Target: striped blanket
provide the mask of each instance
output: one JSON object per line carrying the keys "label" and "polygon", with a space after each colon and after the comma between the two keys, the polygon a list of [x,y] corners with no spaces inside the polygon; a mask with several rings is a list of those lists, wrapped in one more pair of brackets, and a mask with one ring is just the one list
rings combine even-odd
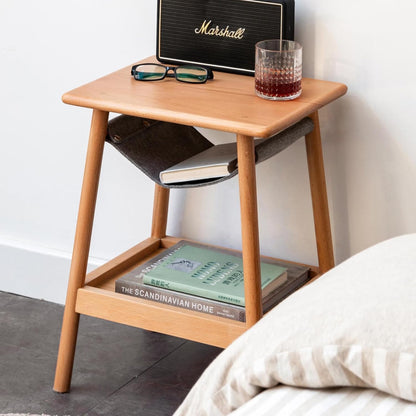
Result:
{"label": "striped blanket", "polygon": [[307,389],[282,385],[264,391],[230,414],[233,416],[359,416],[412,416],[416,415],[416,404],[403,400],[373,389],[365,389],[349,387],[326,389]]}
{"label": "striped blanket", "polygon": [[[304,407],[310,402],[317,406],[320,399],[339,409],[351,398],[351,406],[371,406],[380,400],[393,409],[404,405],[404,400],[416,403],[416,233],[385,241],[363,251],[339,265],[311,284],[301,289],[281,303],[221,353],[206,370],[190,392],[174,416],[208,416],[241,415],[236,411],[261,397],[275,397],[273,391],[286,395],[276,401],[288,400],[295,387],[307,388],[300,393]],[[326,392],[310,389],[323,389],[336,387],[360,387],[368,390],[356,390],[350,389]],[[307,413],[276,412],[282,405],[277,403],[274,410],[276,415],[287,414],[302,415]],[[347,408],[339,414],[355,414]],[[252,415],[261,416],[257,410]],[[413,404],[412,411],[416,414]]]}

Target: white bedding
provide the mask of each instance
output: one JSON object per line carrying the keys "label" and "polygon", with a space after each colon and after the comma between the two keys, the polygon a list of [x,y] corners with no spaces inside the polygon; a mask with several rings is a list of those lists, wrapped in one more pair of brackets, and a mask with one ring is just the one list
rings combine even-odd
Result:
{"label": "white bedding", "polygon": [[[283,385],[308,388],[303,394],[322,394],[310,389],[347,386],[378,390],[390,396],[416,402],[416,233],[391,239],[363,251],[339,265],[311,284],[301,289],[281,303],[221,353],[206,370],[177,411],[174,416],[224,416],[235,412],[263,391],[279,386],[276,391]],[[362,400],[371,390],[359,390]]]}
{"label": "white bedding", "polygon": [[230,416],[359,416],[416,416],[416,404],[395,397],[377,390],[348,387],[325,389],[310,389],[281,385],[268,389],[259,394],[230,414]]}

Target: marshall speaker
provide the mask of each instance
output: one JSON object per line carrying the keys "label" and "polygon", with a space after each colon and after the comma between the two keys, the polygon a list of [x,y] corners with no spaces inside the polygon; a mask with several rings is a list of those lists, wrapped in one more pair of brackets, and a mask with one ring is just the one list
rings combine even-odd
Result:
{"label": "marshall speaker", "polygon": [[294,40],[294,0],[158,0],[157,51],[157,58],[160,62],[168,64],[196,64],[222,71],[240,73],[250,75],[254,75],[255,45],[259,40],[274,39]]}

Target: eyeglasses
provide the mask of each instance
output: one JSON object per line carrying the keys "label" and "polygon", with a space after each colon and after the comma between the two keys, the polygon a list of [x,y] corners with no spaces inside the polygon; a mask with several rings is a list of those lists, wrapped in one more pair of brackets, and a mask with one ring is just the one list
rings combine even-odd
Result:
{"label": "eyeglasses", "polygon": [[[175,67],[166,66],[159,64],[146,63],[135,65],[131,68],[131,74],[137,81],[156,81],[164,79],[166,77],[175,77],[175,79],[182,82],[199,84],[204,83],[209,79],[213,79],[213,73],[211,69],[197,66],[186,65]],[[169,73],[169,71],[173,71],[173,73]]]}

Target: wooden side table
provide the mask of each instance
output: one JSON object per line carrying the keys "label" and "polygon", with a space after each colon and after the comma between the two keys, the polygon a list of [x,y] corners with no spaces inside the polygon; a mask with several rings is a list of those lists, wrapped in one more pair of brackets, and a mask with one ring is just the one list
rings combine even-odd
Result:
{"label": "wooden side table", "polygon": [[[267,138],[287,128],[309,115],[315,123],[314,130],[306,136],[306,144],[319,265],[311,268],[314,278],[333,267],[334,262],[318,116],[317,110],[346,93],[346,85],[336,83],[303,78],[303,93],[297,100],[283,102],[269,101],[256,97],[253,77],[216,72],[214,80],[200,85],[188,85],[169,78],[159,82],[137,82],[130,75],[130,67],[127,67],[64,94],[63,99],[65,103],[93,109],[92,119],[73,252],[54,386],[55,392],[69,391],[80,313],[217,346],[225,347],[261,318],[260,263],[254,146],[253,137]],[[114,282],[121,275],[176,243],[180,239],[166,236],[169,190],[156,184],[150,237],[87,275],[86,272],[96,200],[109,111],[117,113],[236,133],[238,157],[243,259],[245,277],[246,323],[177,308],[115,293]],[[156,59],[152,57],[142,62],[150,62]],[[203,327],[203,332],[194,330]]]}

